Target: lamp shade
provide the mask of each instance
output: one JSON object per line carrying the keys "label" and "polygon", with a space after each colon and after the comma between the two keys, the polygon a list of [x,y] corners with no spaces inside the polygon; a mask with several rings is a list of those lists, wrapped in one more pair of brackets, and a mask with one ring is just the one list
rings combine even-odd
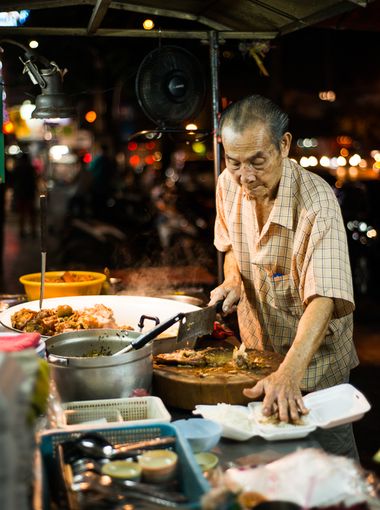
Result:
{"label": "lamp shade", "polygon": [[41,94],[37,96],[35,101],[36,107],[32,114],[32,118],[40,119],[63,118],[75,117],[75,109],[70,99],[62,90],[62,81],[60,71],[54,67],[53,68],[41,70],[41,75],[46,83],[46,87],[41,90]]}

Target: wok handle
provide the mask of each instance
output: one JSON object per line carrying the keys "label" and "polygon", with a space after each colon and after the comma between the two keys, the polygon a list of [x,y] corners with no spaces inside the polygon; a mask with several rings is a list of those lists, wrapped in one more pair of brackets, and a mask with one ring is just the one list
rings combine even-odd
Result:
{"label": "wok handle", "polygon": [[160,319],[157,317],[156,316],[142,315],[140,318],[138,325],[140,332],[141,332],[144,327],[145,319],[154,321],[156,326],[160,323]]}
{"label": "wok handle", "polygon": [[112,354],[112,356],[116,356],[127,353],[133,350],[139,349],[146,345],[149,341],[153,339],[172,325],[184,318],[186,314],[181,312],[164,322],[158,325],[147,333],[141,335],[127,346],[120,350]]}

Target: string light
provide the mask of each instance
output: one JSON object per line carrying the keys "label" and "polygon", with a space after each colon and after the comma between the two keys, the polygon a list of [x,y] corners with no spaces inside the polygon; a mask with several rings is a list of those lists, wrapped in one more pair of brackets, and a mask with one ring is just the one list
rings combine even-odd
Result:
{"label": "string light", "polygon": [[153,20],[149,19],[145,19],[143,23],[143,28],[146,30],[152,30],[154,27],[155,26]]}

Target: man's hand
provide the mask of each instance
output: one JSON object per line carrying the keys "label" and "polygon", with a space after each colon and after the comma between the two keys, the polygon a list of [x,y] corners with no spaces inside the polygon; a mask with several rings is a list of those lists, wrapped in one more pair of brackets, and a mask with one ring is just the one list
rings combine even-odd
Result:
{"label": "man's hand", "polygon": [[303,415],[307,414],[308,411],[303,402],[298,380],[293,376],[282,371],[280,367],[277,371],[271,374],[257,383],[254,387],[244,389],[243,393],[247,398],[256,399],[264,395],[262,412],[266,417],[278,412],[280,421],[287,422],[295,422]]}
{"label": "man's hand", "polygon": [[324,339],[334,307],[333,299],[320,296],[316,296],[307,306],[300,320],[295,338],[291,346],[278,370],[260,381],[252,388],[243,389],[243,394],[249,398],[256,399],[263,395],[263,413],[268,416],[278,411],[280,420],[285,422],[297,420],[300,415],[307,414],[307,410],[304,405],[300,389],[302,379],[312,358]]}
{"label": "man's hand", "polygon": [[214,305],[217,301],[224,300],[222,308],[223,314],[229,314],[236,311],[238,302],[239,302],[241,293],[241,284],[240,279],[239,281],[231,282],[223,281],[225,282],[210,292],[210,300],[209,305]]}
{"label": "man's hand", "polygon": [[232,250],[225,253],[224,264],[224,271],[225,279],[223,283],[213,290],[211,292],[209,305],[213,305],[218,301],[223,301],[222,313],[226,315],[236,311],[238,302],[239,302],[241,295],[242,280],[239,268]]}

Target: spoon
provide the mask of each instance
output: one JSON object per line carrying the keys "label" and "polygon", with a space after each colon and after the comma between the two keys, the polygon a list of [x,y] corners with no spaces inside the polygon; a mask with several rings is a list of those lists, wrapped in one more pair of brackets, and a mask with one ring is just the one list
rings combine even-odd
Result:
{"label": "spoon", "polygon": [[178,504],[187,502],[186,497],[182,494],[174,492],[166,492],[161,490],[157,490],[149,484],[127,480],[114,480],[110,477],[106,475],[100,475],[92,471],[87,471],[75,476],[71,485],[71,489],[75,492],[98,491],[106,496],[119,499],[120,496],[129,497],[137,499],[141,499],[161,506],[177,508]]}
{"label": "spoon", "polygon": [[97,459],[102,458],[113,459],[129,457],[135,457],[144,452],[143,448],[147,448],[175,443],[175,438],[171,436],[149,440],[117,445],[113,445],[102,436],[95,433],[88,433],[78,438],[75,442],[76,446],[84,453],[89,456]]}
{"label": "spoon", "polygon": [[[89,458],[82,458],[77,460],[76,460],[70,464],[73,476],[73,480],[78,481],[82,480],[83,473],[88,472],[93,472],[99,475],[103,474],[102,472],[103,466],[110,462],[109,459],[102,459],[96,460]],[[178,493],[178,480],[172,480],[164,482],[155,483],[155,489],[161,489],[165,492],[172,493]],[[145,489],[145,487],[151,488],[151,485],[139,482],[139,487]],[[134,483],[132,482],[137,483],[131,480],[132,484],[125,484],[130,486]]]}
{"label": "spoon", "polygon": [[89,458],[81,458],[70,463],[71,467],[74,477],[78,474],[88,471],[93,471],[101,475],[102,470],[102,466],[108,462],[108,459],[104,460],[96,460]]}

